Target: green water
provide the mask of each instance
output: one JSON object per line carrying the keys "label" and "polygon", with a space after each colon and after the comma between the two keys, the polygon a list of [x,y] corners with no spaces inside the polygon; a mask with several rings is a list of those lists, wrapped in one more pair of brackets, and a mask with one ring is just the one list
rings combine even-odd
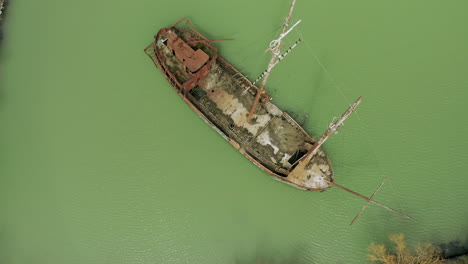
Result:
{"label": "green water", "polygon": [[[323,146],[335,167],[336,182],[369,196],[385,177],[390,178],[375,199],[408,214],[417,220],[412,222],[371,204],[354,226],[348,224],[364,204],[362,200],[334,187],[323,193],[301,191],[274,180],[243,157],[201,120],[175,93],[165,79],[143,52],[157,30],[184,16],[210,38],[233,38],[237,40],[217,44],[223,56],[253,80],[263,71],[269,58],[263,51],[277,32],[289,7],[289,1],[151,1],[12,1],[8,7],[0,53],[0,263],[255,263],[258,258],[268,263],[366,263],[366,249],[372,241],[383,242],[389,234],[405,232],[409,243],[428,242],[436,244],[468,240],[467,171],[468,127],[465,102],[468,97],[468,21],[466,1],[298,1],[294,18],[304,20],[286,41],[291,44],[300,36],[305,40],[274,70],[268,86],[275,103],[305,121],[305,129],[315,137],[320,136],[332,118],[341,114],[354,99],[362,94],[363,102],[338,133]],[[328,71],[324,71],[315,56]]]}

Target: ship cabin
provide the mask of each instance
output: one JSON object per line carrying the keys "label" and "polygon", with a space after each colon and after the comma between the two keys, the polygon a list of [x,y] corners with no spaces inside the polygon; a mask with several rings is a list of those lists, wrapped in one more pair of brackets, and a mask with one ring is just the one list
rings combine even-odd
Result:
{"label": "ship cabin", "polygon": [[172,54],[182,63],[184,72],[190,76],[190,79],[184,82],[182,86],[184,90],[189,91],[198,85],[198,83],[206,77],[209,73],[211,64],[213,63],[216,58],[213,58],[210,62],[210,56],[205,52],[201,49],[196,49],[192,48],[189,44],[177,35],[174,31],[170,29],[160,33],[166,36],[166,45]]}

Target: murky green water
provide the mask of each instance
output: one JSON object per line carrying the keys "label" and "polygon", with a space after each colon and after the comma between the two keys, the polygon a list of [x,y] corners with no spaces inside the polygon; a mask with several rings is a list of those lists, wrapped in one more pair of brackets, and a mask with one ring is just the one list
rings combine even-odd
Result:
{"label": "murky green water", "polygon": [[[200,119],[177,95],[143,52],[158,29],[186,15],[209,38],[236,38],[231,42],[219,43],[221,54],[252,79],[264,70],[269,57],[263,51],[278,30],[289,7],[289,1],[176,1],[12,1],[8,7],[0,63],[0,168],[0,263],[255,263],[257,257],[267,263],[365,263],[366,249],[371,241],[383,241],[389,234],[404,232],[410,242],[443,243],[468,240],[467,174],[468,124],[465,116],[468,93],[468,33],[465,1],[298,1],[294,19],[303,19],[298,31],[293,31],[287,42],[292,44],[301,35],[305,41],[275,69],[268,88],[276,103],[306,122],[304,127],[314,136],[319,136],[333,117],[341,114],[354,99],[362,95],[363,103],[341,131],[326,143],[325,149],[333,163],[338,183],[369,196],[385,176],[389,179],[375,199],[409,214],[418,220],[411,222],[376,206],[370,206],[354,226],[348,225],[365,201],[335,188],[319,193],[301,191],[276,181],[249,162]],[[328,74],[320,66],[315,55],[328,70]]]}

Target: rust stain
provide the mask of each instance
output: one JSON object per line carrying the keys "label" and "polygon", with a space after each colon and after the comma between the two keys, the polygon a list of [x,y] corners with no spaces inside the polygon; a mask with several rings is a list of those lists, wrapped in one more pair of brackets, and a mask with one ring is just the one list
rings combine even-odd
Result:
{"label": "rust stain", "polygon": [[233,146],[256,165],[277,179],[299,188],[309,190],[320,190],[330,187],[329,182],[333,181],[333,173],[329,160],[321,150],[304,166],[293,166],[294,161],[298,159],[312,147],[315,141],[286,113],[273,104],[266,95],[255,110],[252,120],[247,121],[250,108],[259,89],[235,68],[219,56],[217,49],[202,35],[188,23],[189,29],[175,27],[177,23],[171,27],[161,29],[155,37],[155,41],[145,50],[162,72],[177,92],[190,107]]}
{"label": "rust stain", "polygon": [[[157,34],[153,43],[144,50],[160,70],[177,93],[201,118],[242,154],[260,168],[279,180],[298,188],[311,191],[322,190],[335,186],[370,202],[410,219],[412,218],[400,212],[334,183],[333,171],[330,162],[320,147],[331,134],[335,133],[360,102],[360,96],[336,122],[330,124],[327,131],[316,141],[311,137],[286,113],[270,102],[271,98],[263,92],[267,75],[265,75],[260,89],[229,63],[219,56],[218,51],[207,38],[198,32],[187,19],[182,18],[170,27],[161,29]],[[283,32],[288,23],[296,0],[293,0],[288,17],[283,27]],[[185,21],[188,28],[176,27],[181,21]]]}

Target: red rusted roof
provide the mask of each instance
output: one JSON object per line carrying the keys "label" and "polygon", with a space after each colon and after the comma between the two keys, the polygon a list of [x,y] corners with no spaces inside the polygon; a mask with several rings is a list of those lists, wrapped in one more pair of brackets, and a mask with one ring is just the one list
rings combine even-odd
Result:
{"label": "red rusted roof", "polygon": [[199,49],[195,51],[187,44],[174,33],[168,33],[169,39],[168,46],[175,52],[175,56],[192,72],[196,72],[198,70],[209,60],[209,56],[203,51]]}

